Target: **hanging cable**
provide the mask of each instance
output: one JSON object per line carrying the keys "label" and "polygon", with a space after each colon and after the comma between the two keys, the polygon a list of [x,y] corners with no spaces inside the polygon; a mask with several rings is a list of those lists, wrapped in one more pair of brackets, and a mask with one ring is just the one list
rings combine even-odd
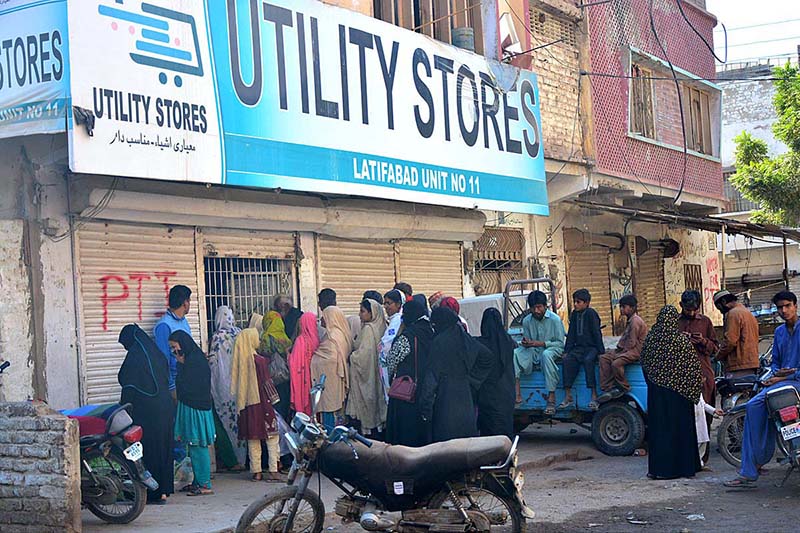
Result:
{"label": "hanging cable", "polygon": [[678,100],[683,141],[683,162],[682,175],[677,193],[673,201],[673,205],[677,205],[678,201],[682,195],[685,185],[688,161],[688,145],[687,141],[684,109],[680,83],[678,79],[677,74],[664,46],[660,39],[656,28],[653,7],[654,0],[649,0],[649,16],[650,28],[657,44],[669,66],[676,88],[676,95]]}
{"label": "hanging cable", "polygon": [[683,8],[683,0],[676,0],[678,8],[682,16],[685,21],[693,31],[701,40],[711,53],[714,58],[721,63],[727,63],[728,49],[727,34],[727,30],[724,24],[720,21],[724,34],[724,39],[725,59],[720,59],[716,54],[714,48],[710,45],[706,39],[696,28],[688,18]]}

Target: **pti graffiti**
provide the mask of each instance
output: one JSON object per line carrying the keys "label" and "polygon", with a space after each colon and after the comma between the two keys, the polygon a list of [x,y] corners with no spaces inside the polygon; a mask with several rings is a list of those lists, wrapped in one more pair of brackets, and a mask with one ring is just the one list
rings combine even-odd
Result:
{"label": "pti graffiti", "polygon": [[[131,272],[122,274],[108,274],[98,278],[102,291],[100,298],[102,309],[102,331],[108,331],[109,313],[109,306],[120,304],[129,300],[133,294],[136,299],[137,315],[139,321],[143,320],[143,298],[142,291],[144,282],[157,282],[161,284],[164,292],[165,301],[168,305],[168,298],[170,285],[169,280],[177,276],[177,272],[171,271],[159,271],[151,273]],[[163,309],[153,313],[154,317],[159,317],[165,313]]]}

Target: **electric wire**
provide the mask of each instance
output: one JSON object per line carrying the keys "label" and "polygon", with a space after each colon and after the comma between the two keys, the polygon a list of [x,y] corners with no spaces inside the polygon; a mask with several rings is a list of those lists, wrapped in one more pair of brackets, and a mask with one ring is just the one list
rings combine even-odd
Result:
{"label": "electric wire", "polygon": [[724,24],[720,21],[724,34],[724,39],[725,60],[721,59],[717,56],[713,46],[710,45],[706,39],[696,28],[689,19],[683,8],[683,0],[676,0],[679,11],[681,13],[682,17],[692,30],[700,39],[715,59],[721,63],[727,63],[728,51],[727,30]]}
{"label": "electric wire", "polygon": [[[685,121],[685,113],[681,91],[681,87],[674,67],[660,38],[656,28],[653,7],[654,0],[649,0],[649,16],[650,28],[657,44],[669,66],[674,82],[676,89],[676,94],[678,101],[682,135],[683,139],[683,156],[682,175],[678,191],[673,200],[673,205],[677,205],[685,186],[688,162],[688,146]],[[662,182],[659,176],[659,184]]]}

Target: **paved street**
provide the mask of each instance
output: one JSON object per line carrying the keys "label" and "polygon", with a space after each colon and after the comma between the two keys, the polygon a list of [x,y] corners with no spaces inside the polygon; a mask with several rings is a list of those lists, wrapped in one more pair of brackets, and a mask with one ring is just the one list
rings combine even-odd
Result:
{"label": "paved street", "polygon": [[[520,462],[526,473],[526,499],[537,514],[537,519],[528,525],[528,531],[543,532],[592,531],[741,531],[758,529],[762,531],[787,531],[785,508],[800,498],[800,476],[792,478],[784,489],[776,489],[773,484],[781,478],[780,470],[773,466],[757,491],[738,492],[725,490],[720,483],[735,473],[715,451],[710,462],[714,471],[701,473],[694,480],[652,481],[646,478],[647,458],[631,457],[614,458],[604,456],[594,449],[587,431],[570,425],[533,426],[523,433]],[[270,487],[265,483],[251,483],[247,474],[217,474],[214,482],[217,495],[205,498],[190,498],[182,494],[174,495],[167,506],[148,507],[139,519],[129,526],[113,526],[102,523],[87,512],[83,513],[85,532],[162,532],[166,533],[222,531],[233,526],[248,504]],[[362,530],[352,525],[344,527],[330,511],[339,492],[323,479],[322,497],[329,514],[325,525],[332,531],[353,532]]]}

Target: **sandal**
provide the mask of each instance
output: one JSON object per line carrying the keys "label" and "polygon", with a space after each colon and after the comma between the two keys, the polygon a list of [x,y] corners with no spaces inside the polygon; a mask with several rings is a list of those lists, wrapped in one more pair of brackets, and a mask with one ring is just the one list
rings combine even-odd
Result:
{"label": "sandal", "polygon": [[592,411],[598,411],[599,407],[598,401],[594,400],[593,400],[588,403],[588,408]]}
{"label": "sandal", "polygon": [[563,410],[575,407],[575,403],[574,399],[566,399],[560,403],[556,410]]}
{"label": "sandal", "polygon": [[281,473],[268,473],[267,477],[263,479],[269,483],[285,483],[288,481],[288,477]]}
{"label": "sandal", "polygon": [[544,415],[550,416],[555,415],[556,411],[555,403],[553,402],[548,402],[544,411]]}
{"label": "sandal", "polygon": [[740,476],[736,478],[723,483],[724,486],[729,488],[750,489],[756,488],[756,480],[745,478]]}
{"label": "sandal", "polygon": [[188,492],[188,496],[198,496],[213,495],[214,491],[210,489],[206,488],[201,488],[199,485],[192,490]]}
{"label": "sandal", "polygon": [[179,492],[190,492],[196,486],[193,482],[183,486],[180,490],[179,488]]}
{"label": "sandal", "polygon": [[256,473],[252,475],[251,481],[256,482],[262,481],[263,480],[263,476],[262,473]]}

